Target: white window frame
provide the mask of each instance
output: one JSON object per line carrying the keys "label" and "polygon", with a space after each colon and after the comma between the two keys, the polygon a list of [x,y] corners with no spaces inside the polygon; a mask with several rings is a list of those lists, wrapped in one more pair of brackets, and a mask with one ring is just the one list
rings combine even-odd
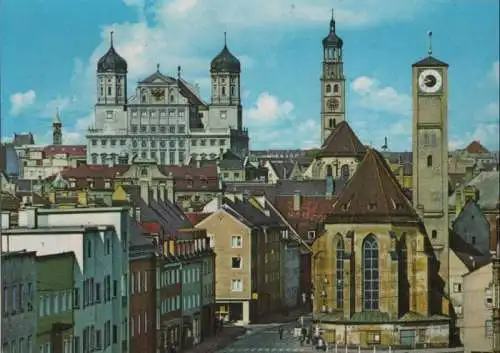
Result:
{"label": "white window frame", "polygon": [[[232,292],[242,292],[243,290],[243,281],[240,279],[232,279],[231,282],[231,288]],[[234,285],[238,283],[240,284],[236,286]]]}
{"label": "white window frame", "polygon": [[[242,236],[240,235],[233,235],[231,238],[231,247],[234,248],[242,248]],[[238,238],[239,240],[239,246],[238,243]]]}

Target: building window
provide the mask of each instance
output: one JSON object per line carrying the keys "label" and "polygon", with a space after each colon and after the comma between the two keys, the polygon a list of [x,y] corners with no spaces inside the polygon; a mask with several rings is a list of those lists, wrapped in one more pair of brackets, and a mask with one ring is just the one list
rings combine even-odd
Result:
{"label": "building window", "polygon": [[337,240],[336,247],[336,290],[337,308],[343,308],[343,286],[344,264],[343,259],[344,249],[343,238],[339,235],[339,239]]}
{"label": "building window", "polygon": [[427,158],[427,167],[432,167],[433,162],[432,159],[432,155],[428,155]]}
{"label": "building window", "polygon": [[492,338],[493,336],[493,329],[492,320],[486,320],[485,323],[485,337],[488,338]]}
{"label": "building window", "polygon": [[332,177],[333,176],[333,172],[332,167],[331,165],[327,165],[326,171],[326,175],[329,177]]}
{"label": "building window", "polygon": [[238,279],[233,279],[232,282],[232,291],[235,292],[241,292],[242,290],[242,280]]}
{"label": "building window", "polygon": [[326,87],[326,93],[331,93],[332,89],[331,85],[329,84],[327,84]]}
{"label": "building window", "polygon": [[367,343],[370,344],[379,344],[380,342],[380,332],[376,331],[370,331],[372,332],[367,332]]}
{"label": "building window", "polygon": [[242,258],[240,257],[232,257],[232,269],[241,269],[242,267]]}
{"label": "building window", "polygon": [[437,232],[436,230],[432,230],[431,235],[432,239],[436,239],[437,237]]}
{"label": "building window", "polygon": [[312,240],[315,239],[316,233],[314,230],[309,230],[308,233],[308,239]]}
{"label": "building window", "polygon": [[339,85],[335,84],[334,87],[334,93],[338,93],[339,91]]}
{"label": "building window", "polygon": [[341,166],[341,174],[342,180],[346,181],[349,180],[350,176],[350,173],[349,166],[345,164]]}
{"label": "building window", "polygon": [[97,164],[98,160],[98,155],[96,154],[92,154],[91,158],[92,164]]}
{"label": "building window", "polygon": [[373,235],[368,235],[363,242],[362,257],[363,255],[363,306],[364,310],[379,310],[379,254],[377,242]]}
{"label": "building window", "polygon": [[459,293],[462,292],[462,284],[460,283],[454,283],[453,285],[453,289],[455,293]]}
{"label": "building window", "polygon": [[110,87],[108,87],[108,93],[107,91],[109,97],[110,96],[112,95],[112,88]]}
{"label": "building window", "polygon": [[232,243],[231,241],[232,248],[242,248],[242,237],[240,236],[232,236]]}
{"label": "building window", "polygon": [[226,87],[224,86],[223,85],[222,89],[221,93],[222,91],[222,96],[225,97],[226,95]]}

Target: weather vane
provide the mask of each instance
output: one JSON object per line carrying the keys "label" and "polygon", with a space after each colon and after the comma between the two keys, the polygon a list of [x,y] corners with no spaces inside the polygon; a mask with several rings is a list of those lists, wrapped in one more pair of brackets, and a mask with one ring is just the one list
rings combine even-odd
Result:
{"label": "weather vane", "polygon": [[427,33],[429,39],[428,54],[430,57],[432,54],[432,31],[429,30]]}

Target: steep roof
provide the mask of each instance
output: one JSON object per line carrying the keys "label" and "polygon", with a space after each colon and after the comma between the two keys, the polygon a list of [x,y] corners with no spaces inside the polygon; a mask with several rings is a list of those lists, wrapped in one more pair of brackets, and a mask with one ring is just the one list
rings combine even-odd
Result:
{"label": "steep roof", "polygon": [[[479,194],[478,198],[477,203],[483,211],[488,210],[493,210],[497,209],[499,203],[500,197],[500,176],[499,171],[483,171],[468,183],[467,182],[467,186],[474,186],[477,190]],[[456,207],[456,200],[457,196],[456,191],[449,197],[448,201],[449,207]]]}
{"label": "steep roof", "polygon": [[413,64],[412,66],[417,67],[434,67],[438,66],[439,67],[448,67],[449,65],[437,59],[432,56],[428,56]]}
{"label": "steep roof", "polygon": [[465,151],[471,154],[485,154],[490,153],[489,150],[484,147],[480,142],[481,141],[473,140],[465,149]]}
{"label": "steep roof", "polygon": [[320,157],[356,157],[361,159],[366,152],[366,147],[361,142],[347,122],[344,121],[339,123],[326,140],[320,150],[317,156]]}
{"label": "steep roof", "polygon": [[383,157],[375,150],[370,148],[353,176],[338,197],[332,208],[331,214],[327,218],[327,223],[368,223],[419,222],[419,218],[403,191],[391,172]]}

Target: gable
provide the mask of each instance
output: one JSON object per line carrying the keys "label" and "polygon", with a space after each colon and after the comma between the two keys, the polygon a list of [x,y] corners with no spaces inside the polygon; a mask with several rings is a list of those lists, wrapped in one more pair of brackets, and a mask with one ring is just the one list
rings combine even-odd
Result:
{"label": "gable", "polygon": [[208,234],[209,231],[222,230],[230,225],[234,225],[243,229],[250,230],[250,227],[243,222],[243,221],[238,219],[223,209],[219,209],[219,210],[213,213],[194,226],[195,228],[202,229],[206,229]]}
{"label": "gable", "polygon": [[141,163],[139,162],[135,164],[132,164],[128,170],[120,175],[118,178],[125,179],[142,179],[146,178],[150,180],[155,179],[165,179],[166,175],[161,172],[158,167],[157,163]]}

